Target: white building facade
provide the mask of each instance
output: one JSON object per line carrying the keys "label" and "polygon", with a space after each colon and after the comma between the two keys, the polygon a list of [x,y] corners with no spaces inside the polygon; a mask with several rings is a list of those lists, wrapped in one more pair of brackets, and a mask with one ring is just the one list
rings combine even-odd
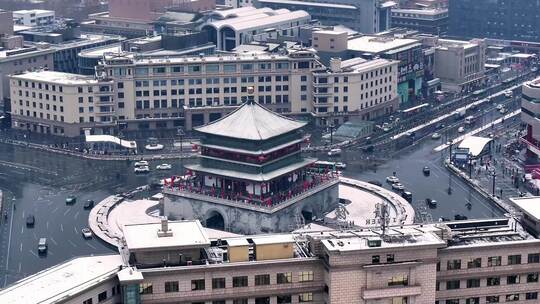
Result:
{"label": "white building facade", "polygon": [[13,11],[13,15],[14,23],[19,25],[30,26],[34,27],[35,26],[42,26],[49,25],[54,22],[55,15],[55,11],[47,10],[35,9],[33,10],[23,10]]}

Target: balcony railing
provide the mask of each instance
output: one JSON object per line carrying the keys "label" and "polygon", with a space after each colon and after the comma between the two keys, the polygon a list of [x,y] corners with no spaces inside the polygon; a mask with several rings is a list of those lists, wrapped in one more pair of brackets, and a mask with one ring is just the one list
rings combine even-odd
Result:
{"label": "balcony railing", "polygon": [[215,188],[197,185],[192,181],[174,181],[164,187],[164,192],[169,194],[178,195],[195,199],[236,207],[253,210],[266,213],[273,213],[309,196],[333,185],[339,183],[339,175],[332,173],[326,173],[324,174],[312,174],[313,179],[309,182],[304,181],[295,183],[288,189],[275,194],[261,197],[238,192],[225,191]]}

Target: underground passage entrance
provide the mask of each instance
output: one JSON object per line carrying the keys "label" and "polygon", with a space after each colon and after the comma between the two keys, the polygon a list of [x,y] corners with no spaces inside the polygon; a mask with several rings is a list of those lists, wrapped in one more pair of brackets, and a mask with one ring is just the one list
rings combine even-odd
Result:
{"label": "underground passage entrance", "polygon": [[206,227],[209,228],[221,230],[225,230],[225,224],[223,216],[218,212],[216,211],[212,211],[214,212],[211,212],[209,217],[206,220]]}

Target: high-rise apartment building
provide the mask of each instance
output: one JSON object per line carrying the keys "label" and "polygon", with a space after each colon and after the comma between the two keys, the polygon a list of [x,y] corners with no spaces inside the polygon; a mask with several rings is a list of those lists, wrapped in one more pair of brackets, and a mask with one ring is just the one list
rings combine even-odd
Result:
{"label": "high-rise apartment building", "polygon": [[449,2],[449,35],[456,37],[471,38],[488,38],[527,41],[540,41],[540,31],[537,30],[540,26],[540,3],[536,0],[524,0],[518,1],[500,0],[496,1],[492,0],[453,0]]}
{"label": "high-rise apartment building", "polygon": [[540,155],[540,120],[539,122],[540,114],[540,78],[535,79],[522,85],[521,117],[521,121],[527,125],[527,134],[521,139],[527,146],[527,156],[533,159],[537,159]]}

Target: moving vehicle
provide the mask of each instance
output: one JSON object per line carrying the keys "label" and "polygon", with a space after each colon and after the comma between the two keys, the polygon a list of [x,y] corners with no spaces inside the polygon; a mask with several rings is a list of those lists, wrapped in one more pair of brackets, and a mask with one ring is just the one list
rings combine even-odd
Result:
{"label": "moving vehicle", "polygon": [[94,201],[92,200],[88,200],[84,203],[83,208],[86,209],[91,209],[94,205]]}
{"label": "moving vehicle", "polygon": [[504,96],[507,98],[512,98],[513,96],[513,91],[509,90],[508,90],[504,92]]}
{"label": "moving vehicle", "polygon": [[342,170],[346,169],[346,164],[341,162],[322,161],[316,161],[315,164],[315,166],[321,169],[330,169],[328,170],[338,169]]}
{"label": "moving vehicle", "polygon": [[398,178],[395,176],[388,176],[387,178],[386,176],[386,181],[389,183],[395,184],[393,183],[399,183],[399,178]]}
{"label": "moving vehicle", "polygon": [[71,204],[69,205],[76,203],[76,197],[72,195],[71,195],[67,197],[65,201],[66,201],[66,204]]}
{"label": "moving vehicle", "polygon": [[504,104],[498,104],[496,107],[497,110],[500,110],[504,108]]}
{"label": "moving vehicle", "polygon": [[137,162],[133,165],[136,167],[145,166],[149,166],[149,165],[148,161],[142,160]]}
{"label": "moving vehicle", "polygon": [[439,139],[441,138],[441,134],[436,132],[432,134],[431,138],[434,139]]}
{"label": "moving vehicle", "polygon": [[430,168],[428,166],[424,166],[422,170],[423,174],[427,176],[431,175],[430,174]]}
{"label": "moving vehicle", "polygon": [[43,254],[47,252],[48,247],[47,243],[47,239],[45,238],[40,238],[38,242],[38,252],[39,254]]}
{"label": "moving vehicle", "polygon": [[341,154],[342,150],[339,148],[333,148],[335,149],[331,149],[328,153],[328,156],[336,156]]}
{"label": "moving vehicle", "polygon": [[465,132],[465,128],[462,126],[460,126],[457,131],[459,132],[457,133],[464,133]]}
{"label": "moving vehicle", "polygon": [[137,173],[148,173],[150,171],[149,166],[140,166],[135,168],[134,167],[134,172]]}
{"label": "moving vehicle", "polygon": [[92,233],[90,229],[88,228],[83,228],[82,227],[81,232],[84,238],[88,239],[92,237]]}
{"label": "moving vehicle", "polygon": [[29,227],[33,227],[35,223],[35,217],[32,215],[28,215],[26,218],[26,226]]}
{"label": "moving vehicle", "polygon": [[172,169],[172,165],[171,164],[163,163],[165,164],[160,164],[156,166],[156,169],[159,170],[170,170]]}
{"label": "moving vehicle", "polygon": [[502,107],[499,111],[500,114],[505,114],[507,111],[507,109],[503,107],[503,109]]}
{"label": "moving vehicle", "polygon": [[393,183],[392,185],[392,189],[401,191],[404,190],[405,186],[404,188],[404,185],[398,182],[397,183]]}
{"label": "moving vehicle", "polygon": [[467,116],[465,119],[465,123],[468,124],[473,124],[475,119],[475,117],[471,115],[472,116]]}
{"label": "moving vehicle", "polygon": [[412,202],[412,193],[409,191],[404,191],[401,195],[403,198],[409,202]]}
{"label": "moving vehicle", "polygon": [[427,198],[426,199],[426,204],[431,208],[435,208],[437,205],[437,201],[433,199]]}

